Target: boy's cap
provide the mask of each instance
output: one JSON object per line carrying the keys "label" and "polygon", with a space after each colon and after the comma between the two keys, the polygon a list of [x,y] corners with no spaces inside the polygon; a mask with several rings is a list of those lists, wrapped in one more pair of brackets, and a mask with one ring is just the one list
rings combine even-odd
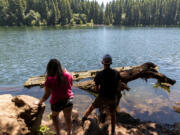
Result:
{"label": "boy's cap", "polygon": [[102,64],[112,64],[112,57],[108,54],[107,54],[103,56]]}

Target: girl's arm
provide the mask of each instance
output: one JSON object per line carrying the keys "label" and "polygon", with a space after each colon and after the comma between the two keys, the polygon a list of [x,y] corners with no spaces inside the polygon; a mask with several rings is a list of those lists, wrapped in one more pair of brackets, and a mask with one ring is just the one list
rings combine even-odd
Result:
{"label": "girl's arm", "polygon": [[45,87],[44,90],[44,94],[42,98],[40,100],[38,104],[39,105],[40,105],[48,99],[51,93],[51,90],[49,88]]}

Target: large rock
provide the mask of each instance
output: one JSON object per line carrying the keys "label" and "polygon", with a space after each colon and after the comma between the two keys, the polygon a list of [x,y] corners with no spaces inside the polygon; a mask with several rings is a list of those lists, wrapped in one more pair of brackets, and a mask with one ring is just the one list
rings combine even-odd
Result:
{"label": "large rock", "polygon": [[35,101],[39,100],[35,98],[30,96],[24,95],[22,95],[14,97],[13,96],[8,94],[9,95],[0,95],[0,135],[31,135],[35,134],[35,132],[40,126],[42,117],[45,107],[44,103],[41,107],[39,107],[33,103]]}

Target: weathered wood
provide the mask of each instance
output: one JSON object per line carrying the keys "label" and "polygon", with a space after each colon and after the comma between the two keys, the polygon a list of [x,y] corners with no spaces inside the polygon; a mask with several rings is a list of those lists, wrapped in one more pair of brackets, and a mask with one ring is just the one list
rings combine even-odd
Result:
{"label": "weathered wood", "polygon": [[37,86],[43,86],[43,85],[45,81],[45,76],[36,76],[38,77],[32,77],[30,78],[24,83],[24,87],[28,87]]}
{"label": "weathered wood", "polygon": [[[92,70],[77,72],[69,72],[73,75],[74,81],[77,81],[88,78],[92,78],[95,77],[96,73],[100,71],[100,69],[96,70]],[[42,76],[37,76],[29,78],[24,84],[24,87],[41,86],[43,86],[43,85],[45,81],[45,75],[40,75]],[[133,68],[133,66],[128,66],[130,67],[118,67],[113,69],[116,69],[118,71],[128,70]]]}
{"label": "weathered wood", "polygon": [[[153,64],[155,63],[148,62],[148,63],[141,64],[143,65],[133,67],[127,70],[119,70],[120,75],[121,77],[122,85],[120,87],[121,91],[122,90],[128,89],[127,83],[131,81],[135,80],[139,78],[147,80],[148,79],[152,78],[157,80],[158,82],[158,86],[163,88],[166,87],[166,89],[170,87],[170,86],[175,84],[176,81],[170,78],[169,78],[163,74],[159,72],[158,71],[157,65]],[[81,82],[75,84],[75,86],[80,88],[84,90],[96,93],[94,90],[94,82],[90,80],[85,81]]]}
{"label": "weathered wood", "polygon": [[164,83],[168,83],[173,85],[175,82],[175,80],[173,80],[167,77],[163,74],[158,71],[158,66],[151,62],[146,62],[148,63],[145,63],[139,66],[134,67],[128,70],[122,70],[121,69],[120,74],[122,78],[122,82],[127,83],[133,80],[135,80],[139,78],[146,79],[153,78],[158,80],[159,82]]}

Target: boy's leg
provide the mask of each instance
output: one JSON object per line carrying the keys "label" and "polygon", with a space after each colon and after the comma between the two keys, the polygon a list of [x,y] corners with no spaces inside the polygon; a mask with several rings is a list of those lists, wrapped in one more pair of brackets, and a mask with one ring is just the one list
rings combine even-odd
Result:
{"label": "boy's leg", "polygon": [[111,134],[114,135],[115,134],[115,130],[116,116],[116,112],[115,109],[112,113],[111,111]]}
{"label": "boy's leg", "polygon": [[71,113],[72,115],[72,110],[73,106],[71,106],[66,108],[63,110],[63,111],[65,119],[66,122],[68,135],[71,135],[72,133],[72,119],[71,115],[72,117]]}
{"label": "boy's leg", "polygon": [[93,103],[89,106],[84,115],[82,119],[82,127],[84,123],[84,122],[95,108],[99,108],[99,107],[102,103],[101,104],[101,99],[98,95],[98,98],[97,96]]}
{"label": "boy's leg", "polygon": [[93,105],[91,104],[86,111],[84,117],[82,118],[87,118],[94,109]]}
{"label": "boy's leg", "polygon": [[91,104],[86,111],[83,117],[82,116],[81,125],[84,129],[84,125],[85,119],[86,121],[88,117],[93,110],[94,108],[92,104]]}
{"label": "boy's leg", "polygon": [[52,116],[50,116],[53,122],[53,126],[55,127],[56,133],[58,135],[60,135],[59,130],[60,130],[59,127],[59,112],[55,112],[53,110],[51,115]]}
{"label": "boy's leg", "polygon": [[111,103],[110,109],[111,117],[111,135],[114,135],[115,134],[115,130],[116,118],[116,109],[117,105],[115,101],[112,105]]}

